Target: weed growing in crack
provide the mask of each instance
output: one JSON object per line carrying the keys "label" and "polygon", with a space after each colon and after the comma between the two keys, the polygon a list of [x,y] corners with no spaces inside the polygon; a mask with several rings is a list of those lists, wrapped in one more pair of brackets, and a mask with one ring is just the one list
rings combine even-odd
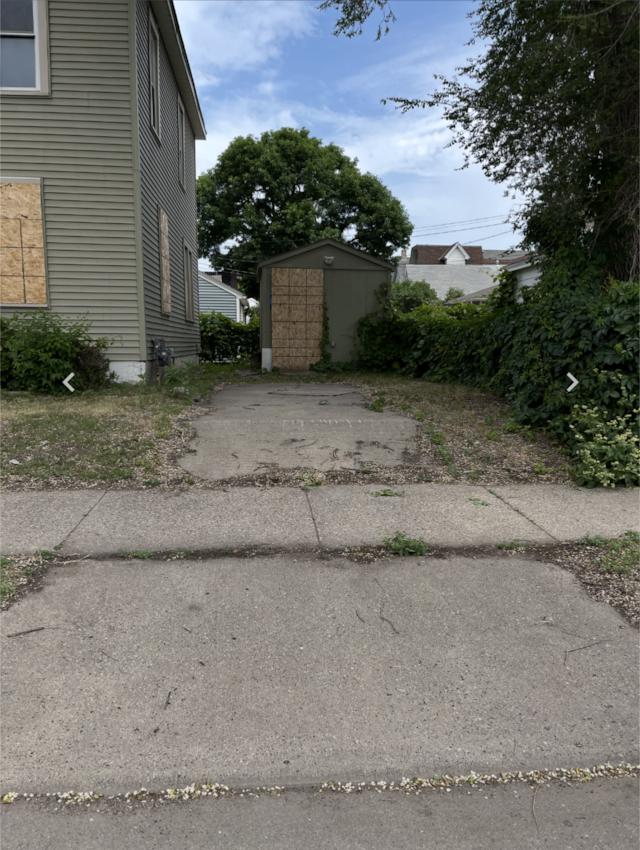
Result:
{"label": "weed growing in crack", "polygon": [[421,538],[416,539],[408,537],[405,532],[396,531],[392,538],[387,537],[383,537],[383,542],[391,551],[400,556],[419,556],[424,555],[430,550],[425,541]]}

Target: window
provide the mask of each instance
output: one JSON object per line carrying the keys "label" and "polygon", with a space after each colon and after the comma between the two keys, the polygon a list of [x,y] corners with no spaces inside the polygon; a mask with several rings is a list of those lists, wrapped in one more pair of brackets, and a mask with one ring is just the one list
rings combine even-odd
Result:
{"label": "window", "polygon": [[5,94],[48,94],[49,84],[47,54],[47,12],[45,0],[0,0],[0,86]]}
{"label": "window", "polygon": [[0,260],[0,302],[4,304],[28,306],[47,306],[47,295],[41,190],[40,178],[18,177],[1,177],[0,182],[0,206],[2,210]]}
{"label": "window", "polygon": [[168,217],[165,211],[160,207],[158,211],[160,262],[161,309],[162,314],[167,316],[171,314],[171,289],[170,266],[170,251],[169,238]]}
{"label": "window", "polygon": [[151,17],[149,20],[149,67],[150,89],[150,122],[152,127],[158,136],[160,135],[160,112],[159,89],[159,36],[158,31]]}
{"label": "window", "polygon": [[193,254],[188,245],[184,243],[184,271],[185,293],[185,315],[187,321],[194,321],[194,286],[193,263]]}
{"label": "window", "polygon": [[184,188],[185,180],[185,112],[182,103],[178,100],[178,146],[179,168],[179,177],[180,183]]}

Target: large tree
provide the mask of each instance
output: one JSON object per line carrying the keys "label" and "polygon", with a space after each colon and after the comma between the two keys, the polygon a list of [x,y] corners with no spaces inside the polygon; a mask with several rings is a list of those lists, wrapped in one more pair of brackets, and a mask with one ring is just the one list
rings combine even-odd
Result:
{"label": "large tree", "polygon": [[[490,179],[524,194],[528,201],[513,221],[525,234],[524,245],[548,256],[575,246],[600,263],[602,271],[623,279],[636,278],[640,270],[640,241],[638,227],[638,99],[638,0],[480,0],[472,14],[473,40],[482,43],[482,54],[467,61],[450,80],[439,75],[440,88],[421,99],[387,97],[404,111],[419,107],[440,107],[453,134],[453,142],[463,147],[467,161],[478,162]],[[382,11],[378,39],[395,19],[387,0],[327,0],[318,8],[339,10],[334,35],[359,36],[365,21],[377,10]]]}
{"label": "large tree", "polygon": [[[256,263],[263,259],[313,242],[325,237],[331,237],[383,259],[389,259],[397,248],[408,245],[413,228],[402,205],[374,174],[360,172],[356,163],[334,144],[324,145],[306,129],[283,128],[265,133],[258,139],[251,136],[236,138],[219,158],[217,165],[200,176],[197,182],[199,252],[215,266],[232,266],[244,271],[243,287],[248,295],[258,297],[253,276]],[[233,246],[223,251],[222,246],[229,241]]]}

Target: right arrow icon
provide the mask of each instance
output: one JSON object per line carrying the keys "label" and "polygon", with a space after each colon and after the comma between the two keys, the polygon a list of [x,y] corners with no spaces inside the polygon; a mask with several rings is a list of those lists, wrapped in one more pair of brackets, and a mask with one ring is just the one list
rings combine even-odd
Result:
{"label": "right arrow icon", "polygon": [[572,381],[571,385],[567,388],[567,392],[571,392],[578,384],[579,382],[571,373],[567,373],[567,377],[569,377]]}

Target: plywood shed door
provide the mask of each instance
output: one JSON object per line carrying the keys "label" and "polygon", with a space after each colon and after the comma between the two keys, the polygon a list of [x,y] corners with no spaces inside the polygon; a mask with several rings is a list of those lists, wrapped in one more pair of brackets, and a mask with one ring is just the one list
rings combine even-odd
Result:
{"label": "plywood shed door", "polygon": [[318,361],[321,357],[321,342],[323,330],[323,269],[303,269],[273,268],[271,273],[272,289],[272,331],[273,367],[296,370],[307,370],[310,364]]}

